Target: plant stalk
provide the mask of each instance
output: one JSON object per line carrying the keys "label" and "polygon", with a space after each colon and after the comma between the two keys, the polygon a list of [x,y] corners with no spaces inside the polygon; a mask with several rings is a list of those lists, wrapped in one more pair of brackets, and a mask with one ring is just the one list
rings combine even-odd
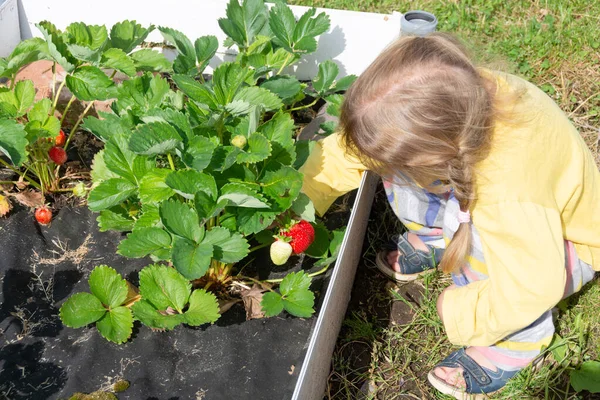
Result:
{"label": "plant stalk", "polygon": [[167,153],[167,157],[169,162],[170,168],[174,171],[175,171],[175,167],[173,159],[171,154],[169,153]]}
{"label": "plant stalk", "polygon": [[51,116],[54,115],[60,95],[61,92],[66,83],[66,77],[61,83],[61,84],[56,92],[54,96],[54,99],[52,107],[50,114]]}
{"label": "plant stalk", "polygon": [[72,129],[66,142],[64,146],[65,151],[66,151],[71,140],[77,129],[85,116],[94,104],[94,101],[91,101],[79,117],[76,123]]}
{"label": "plant stalk", "polygon": [[320,98],[318,96],[314,101],[306,105],[301,106],[293,108],[288,109],[287,111],[290,112],[299,110],[309,108],[313,106],[317,103]]}
{"label": "plant stalk", "polygon": [[62,129],[63,126],[63,122],[73,102],[73,101],[77,98],[73,95],[67,104],[64,111],[60,121],[60,125]]}
{"label": "plant stalk", "polygon": [[0,159],[0,164],[1,164],[10,169],[26,180],[33,186],[41,190],[41,186],[36,182],[32,180],[24,174],[22,173],[11,165],[6,162],[1,158]]}

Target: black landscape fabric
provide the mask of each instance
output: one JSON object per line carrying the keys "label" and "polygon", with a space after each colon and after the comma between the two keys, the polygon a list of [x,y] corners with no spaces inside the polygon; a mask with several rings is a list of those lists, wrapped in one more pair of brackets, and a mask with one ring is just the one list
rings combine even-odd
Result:
{"label": "black landscape fabric", "polygon": [[149,263],[148,259],[127,259],[116,254],[116,248],[123,235],[116,232],[98,232],[95,215],[86,208],[63,208],[55,217],[50,227],[40,227],[29,210],[14,210],[8,218],[0,220],[0,272],[2,280],[0,315],[0,366],[0,398],[15,399],[67,399],[75,392],[91,393],[123,378],[132,384],[126,391],[117,394],[119,399],[153,400],[200,399],[211,400],[228,399],[290,399],[308,344],[309,337],[316,318],[306,319],[293,318],[283,314],[274,318],[246,321],[243,306],[235,305],[214,325],[195,328],[180,326],[169,332],[154,332],[138,323],[134,327],[133,337],[126,344],[118,345],[106,341],[93,326],[80,329],[71,329],[62,325],[58,316],[59,307],[73,293],[89,290],[87,279],[94,266],[105,264],[114,268],[131,282],[137,284],[137,271]]}

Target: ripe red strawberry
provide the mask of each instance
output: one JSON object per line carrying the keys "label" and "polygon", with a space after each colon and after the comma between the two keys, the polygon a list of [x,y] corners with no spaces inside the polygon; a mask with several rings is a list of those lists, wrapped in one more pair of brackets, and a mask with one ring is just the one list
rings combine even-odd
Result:
{"label": "ripe red strawberry", "polygon": [[67,139],[65,133],[64,134],[63,130],[60,130],[58,135],[55,138],[55,145],[61,147],[62,147],[65,145],[66,139]]}
{"label": "ripe red strawberry", "polygon": [[58,165],[60,165],[64,164],[67,160],[67,155],[64,149],[60,147],[54,146],[49,151],[49,156],[52,161]]}
{"label": "ripe red strawberry", "polygon": [[309,222],[302,220],[293,225],[292,227],[285,231],[281,231],[281,235],[291,238],[290,244],[292,247],[294,254],[299,254],[304,252],[312,243],[314,241],[315,233],[313,226]]}
{"label": "ripe red strawberry", "polygon": [[38,223],[42,225],[46,225],[50,223],[52,219],[52,212],[46,206],[42,206],[42,207],[37,208],[35,212],[35,217]]}

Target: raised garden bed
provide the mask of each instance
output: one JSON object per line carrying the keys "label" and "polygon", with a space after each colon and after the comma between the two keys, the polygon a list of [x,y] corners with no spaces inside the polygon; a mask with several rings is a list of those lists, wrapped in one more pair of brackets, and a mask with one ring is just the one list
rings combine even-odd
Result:
{"label": "raised garden bed", "polygon": [[[273,234],[285,243],[287,226],[293,220],[315,220],[309,202],[300,194],[301,176],[297,170],[311,145],[292,140],[324,103],[334,113],[349,82],[347,64],[301,62],[301,54],[314,51],[317,35],[346,30],[331,24],[326,14],[300,8],[293,11],[304,16],[297,23],[287,5],[257,11],[271,29],[240,32],[236,11],[254,18],[252,6],[264,7],[261,1],[251,1],[242,7],[234,0],[220,25],[241,53],[234,62],[217,67],[220,57],[232,59],[230,50],[222,50],[219,39],[206,36],[191,44],[182,32],[160,27],[166,43],[157,51],[138,45],[159,43],[133,22],[124,22],[117,31],[83,24],[69,26],[63,33],[51,24],[38,25],[44,38],[23,42],[2,66],[11,90],[3,90],[3,174],[3,201],[10,199],[14,208],[0,224],[5,239],[0,266],[3,277],[1,327],[3,336],[0,392],[8,398],[67,398],[75,392],[116,391],[116,386],[129,386],[118,398],[281,398],[318,399],[323,392],[331,354],[349,295],[376,180],[367,174],[358,193],[339,200],[338,207],[314,225],[314,244],[278,268],[268,257]],[[33,85],[14,77],[17,71],[35,59],[49,59],[52,66],[52,100],[35,99]],[[49,227],[36,223],[29,207],[41,209],[43,203],[50,203],[55,214]],[[25,2],[20,26],[23,38],[32,36],[27,22],[37,1]],[[309,73],[312,64],[318,70],[302,82],[283,72],[296,70],[297,78]],[[207,2],[207,9],[215,8],[225,15],[225,2]],[[73,94],[61,108],[60,96],[63,86]],[[92,108],[100,101],[117,98],[103,110]],[[56,86],[59,65],[68,77]],[[349,43],[338,41],[329,58]],[[174,64],[160,53],[171,54],[177,48]],[[27,133],[27,143],[12,138]],[[345,236],[332,231],[348,226]],[[130,76],[115,82],[117,72]],[[341,20],[353,19],[351,13],[342,13]],[[323,125],[322,132],[331,133],[332,125]],[[64,163],[62,146],[70,146]],[[90,190],[88,208],[81,206]],[[92,20],[100,16],[86,9]],[[69,112],[78,116],[69,123]]]}

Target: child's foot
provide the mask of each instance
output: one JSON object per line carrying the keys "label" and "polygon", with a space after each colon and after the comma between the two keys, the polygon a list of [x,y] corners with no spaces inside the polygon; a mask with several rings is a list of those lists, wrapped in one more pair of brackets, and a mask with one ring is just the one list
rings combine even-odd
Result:
{"label": "child's foot", "polygon": [[429,270],[437,267],[442,257],[444,250],[427,245],[420,239],[418,235],[411,233],[406,233],[401,236],[396,236],[392,238],[392,242],[388,249],[380,251],[377,256],[376,263],[379,270],[392,279],[399,281],[410,281],[415,279],[420,275]]}
{"label": "child's foot", "polygon": [[444,394],[450,395],[460,400],[472,400],[487,399],[487,396],[500,390],[506,385],[507,381],[517,374],[519,370],[511,371],[506,371],[496,367],[474,347],[465,349],[461,349],[452,353],[436,366],[428,375],[428,380],[435,388]]}

